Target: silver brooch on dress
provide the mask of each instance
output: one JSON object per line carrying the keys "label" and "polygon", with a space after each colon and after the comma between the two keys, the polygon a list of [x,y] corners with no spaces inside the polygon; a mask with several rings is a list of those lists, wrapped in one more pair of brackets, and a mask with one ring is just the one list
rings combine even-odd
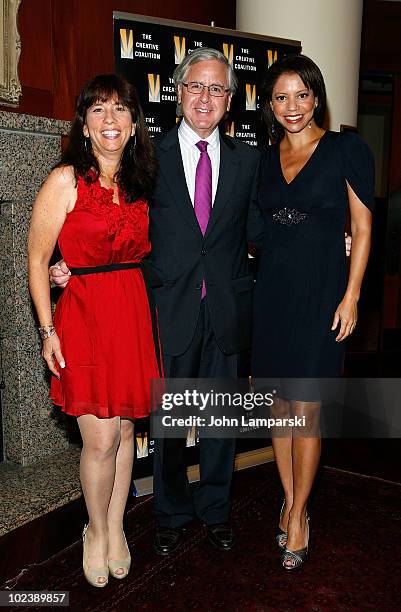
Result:
{"label": "silver brooch on dress", "polygon": [[298,224],[302,222],[306,219],[308,215],[307,213],[303,213],[297,210],[292,208],[284,207],[284,208],[277,210],[273,213],[272,217],[273,221],[285,225],[291,225]]}

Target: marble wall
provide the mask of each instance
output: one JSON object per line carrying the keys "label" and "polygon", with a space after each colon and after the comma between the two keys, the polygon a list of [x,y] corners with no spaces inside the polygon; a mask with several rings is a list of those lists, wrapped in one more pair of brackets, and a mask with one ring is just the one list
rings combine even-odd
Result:
{"label": "marble wall", "polygon": [[64,450],[69,446],[63,420],[58,417],[48,398],[49,380],[45,365],[40,355],[41,342],[37,330],[28,289],[27,268],[27,237],[32,204],[37,192],[50,169],[59,160],[61,137],[70,128],[67,122],[0,111],[0,202],[0,261],[0,329],[5,388],[1,391],[4,449],[5,460],[24,465],[29,465],[44,457]]}

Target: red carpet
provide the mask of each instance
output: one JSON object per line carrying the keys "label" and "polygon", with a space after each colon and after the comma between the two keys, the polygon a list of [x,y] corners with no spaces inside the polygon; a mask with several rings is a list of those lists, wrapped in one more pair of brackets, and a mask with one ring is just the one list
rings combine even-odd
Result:
{"label": "red carpet", "polygon": [[166,611],[197,610],[310,612],[315,611],[393,611],[401,606],[401,485],[374,478],[361,476],[329,468],[322,469],[310,505],[311,525],[310,556],[304,567],[298,572],[288,573],[281,569],[274,538],[280,503],[280,493],[275,463],[241,471],[235,475],[232,518],[237,537],[237,544],[231,552],[224,553],[210,549],[201,526],[197,522],[189,529],[183,547],[172,557],[160,558],[152,550],[153,522],[150,499],[140,499],[126,517],[127,535],[133,557],[133,564],[129,578],[120,582],[111,578],[107,589],[96,589],[85,583],[81,568],[81,544],[77,543],[41,564],[28,567],[19,577],[6,584],[16,590],[70,590],[70,610],[95,611],[155,610]]}

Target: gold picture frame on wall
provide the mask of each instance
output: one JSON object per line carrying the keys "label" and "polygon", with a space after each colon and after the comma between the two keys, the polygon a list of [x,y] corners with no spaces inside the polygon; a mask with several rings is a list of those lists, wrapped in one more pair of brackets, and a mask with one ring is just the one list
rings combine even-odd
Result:
{"label": "gold picture frame on wall", "polygon": [[18,75],[18,66],[21,49],[20,37],[18,32],[17,19],[18,12],[21,0],[0,0],[0,105],[17,107],[22,90]]}

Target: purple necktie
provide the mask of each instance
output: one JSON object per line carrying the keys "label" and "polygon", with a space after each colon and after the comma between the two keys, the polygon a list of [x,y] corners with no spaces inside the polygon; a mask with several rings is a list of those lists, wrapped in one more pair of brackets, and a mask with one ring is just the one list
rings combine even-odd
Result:
{"label": "purple necktie", "polygon": [[[212,172],[211,161],[207,151],[208,142],[202,140],[195,144],[200,151],[200,158],[197,165],[195,179],[194,209],[201,230],[203,235],[205,234],[211,213],[212,205]],[[205,282],[203,278],[202,287],[201,298],[205,298],[206,292]]]}

